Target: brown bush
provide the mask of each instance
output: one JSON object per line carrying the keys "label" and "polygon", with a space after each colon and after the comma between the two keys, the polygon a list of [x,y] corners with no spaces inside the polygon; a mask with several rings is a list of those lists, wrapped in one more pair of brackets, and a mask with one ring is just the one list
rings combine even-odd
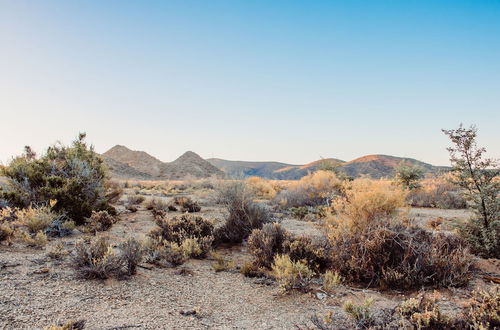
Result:
{"label": "brown bush", "polygon": [[145,200],[145,197],[141,195],[129,195],[127,198],[127,205],[131,206],[134,205],[138,205],[142,204]]}
{"label": "brown bush", "polygon": [[168,207],[169,205],[163,199],[155,198],[151,198],[145,201],[147,202],[143,203],[147,210],[157,210],[168,211]]}
{"label": "brown bush", "polygon": [[285,190],[283,190],[276,196],[275,201],[278,205],[284,208],[307,206],[318,206],[322,205],[327,206],[332,199],[341,193],[342,187],[342,180],[338,178],[334,172],[330,171],[324,171],[320,170],[306,176],[288,186]]}
{"label": "brown bush", "polygon": [[174,200],[174,204],[180,206],[182,211],[192,213],[201,211],[201,207],[194,201],[190,198],[185,196],[180,196],[182,197],[175,197]]}
{"label": "brown bush", "polygon": [[184,263],[185,263],[188,258],[182,250],[177,244],[165,241],[166,240],[149,238],[143,243],[144,258],[146,262],[157,265],[161,266],[165,266],[165,262],[170,265],[175,267]]}
{"label": "brown bush", "polygon": [[216,229],[214,233],[216,243],[227,243],[236,244],[240,243],[249,236],[253,229],[260,229],[266,223],[270,222],[272,218],[270,211],[264,206],[253,201],[254,196],[245,184],[241,183],[232,183],[220,188],[218,192],[218,202],[226,208],[228,215],[224,224]]}
{"label": "brown bush", "polygon": [[143,249],[141,245],[137,240],[131,238],[119,245],[120,254],[120,258],[121,258],[125,266],[127,275],[133,275],[136,273],[137,265],[142,261],[143,255]]}
{"label": "brown bush", "polygon": [[395,190],[365,181],[356,180],[346,192],[346,196],[339,198],[333,202],[336,214],[329,217],[327,228],[332,247],[331,260],[333,268],[349,281],[406,289],[422,286],[457,286],[466,284],[470,278],[473,260],[463,242],[457,237],[440,233],[434,234],[423,229],[409,226],[397,218],[397,209],[404,204],[404,195]]}
{"label": "brown bush", "polygon": [[484,291],[475,291],[469,307],[465,311],[464,319],[470,322],[470,328],[477,329],[500,329],[500,289],[498,286]]}
{"label": "brown bush", "polygon": [[111,228],[114,223],[116,222],[116,218],[108,213],[107,211],[92,211],[91,217],[86,219],[86,225],[87,231],[92,232],[105,231]]}
{"label": "brown bush", "polygon": [[170,219],[162,217],[155,217],[156,223],[159,227],[151,232],[150,236],[154,238],[160,238],[166,241],[175,243],[181,246],[184,240],[191,238],[201,239],[205,237],[211,237],[213,234],[213,224],[199,216],[187,215],[185,214],[178,217],[174,217]]}
{"label": "brown bush", "polygon": [[259,177],[251,177],[246,180],[247,184],[257,197],[267,199],[272,199],[276,196],[278,188],[269,181]]}
{"label": "brown bush", "polygon": [[408,202],[411,206],[418,207],[440,208],[447,209],[462,209],[467,207],[466,201],[463,197],[459,187],[448,182],[444,176],[439,178],[432,178],[424,180],[420,188],[410,191],[407,198]]}
{"label": "brown bush", "polygon": [[292,261],[304,261],[311,270],[318,271],[326,269],[328,265],[327,245],[326,241],[321,243],[315,242],[311,238],[302,236],[295,236],[289,233],[278,224],[274,223],[265,224],[262,229],[254,229],[248,240],[248,245],[250,252],[254,258],[254,262],[257,267],[261,267],[270,268],[276,255],[281,254],[285,254],[289,256]]}
{"label": "brown bush", "polygon": [[262,229],[254,229],[248,239],[248,247],[250,252],[254,258],[254,262],[257,267],[263,267],[270,268],[274,260],[275,254],[283,254],[285,242],[292,238],[290,233],[289,233],[277,223],[268,223],[263,226]]}
{"label": "brown bush", "polygon": [[123,263],[121,258],[116,254],[111,246],[105,238],[100,238],[87,244],[83,242],[78,242],[75,248],[75,254],[73,258],[73,266],[78,277],[86,279],[106,279],[112,277],[121,277],[123,274]]}

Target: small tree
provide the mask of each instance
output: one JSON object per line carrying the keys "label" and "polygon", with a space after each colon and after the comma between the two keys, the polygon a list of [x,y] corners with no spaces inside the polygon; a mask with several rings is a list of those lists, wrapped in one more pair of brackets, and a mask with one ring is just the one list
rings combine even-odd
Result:
{"label": "small tree", "polygon": [[396,169],[396,181],[400,184],[405,188],[410,190],[418,188],[421,186],[419,181],[423,178],[424,174],[424,170],[420,166],[416,165],[410,163],[405,161],[401,161]]}
{"label": "small tree", "polygon": [[449,152],[454,174],[452,181],[464,189],[465,194],[471,208],[476,212],[476,216],[470,220],[460,228],[460,233],[466,238],[474,252],[484,257],[500,257],[500,202],[499,198],[500,188],[500,181],[498,177],[500,173],[498,161],[483,157],[487,149],[476,146],[477,127],[465,128],[461,125],[457,130],[442,130],[453,141],[454,147],[446,148]]}

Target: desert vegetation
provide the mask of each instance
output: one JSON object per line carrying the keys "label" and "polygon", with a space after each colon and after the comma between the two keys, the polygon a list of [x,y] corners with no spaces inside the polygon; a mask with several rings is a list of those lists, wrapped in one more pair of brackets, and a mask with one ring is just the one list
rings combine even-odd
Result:
{"label": "desert vegetation", "polygon": [[[137,303],[146,296],[153,309],[161,310],[160,301],[168,300],[170,322],[178,322],[179,327],[201,327],[202,322],[215,322],[217,305],[229,308],[248,294],[242,305],[251,304],[257,319],[265,305],[266,313],[288,307],[295,326],[306,329],[370,328],[463,329],[487,329],[499,326],[498,257],[498,181],[495,162],[481,158],[484,150],[475,146],[475,129],[446,130],[455,146],[451,150],[453,171],[425,177],[417,166],[405,163],[399,165],[393,179],[350,178],[324,166],[298,180],[281,182],[255,178],[240,180],[208,179],[177,181],[111,181],[99,156],[85,143],[83,134],[70,146],[52,147],[39,158],[29,150],[1,169],[9,182],[1,191],[0,218],[0,275],[6,291],[13,292],[11,277],[34,276],[33,282],[46,298],[56,284],[79,295],[96,290],[102,300],[108,290],[123,290]],[[89,315],[92,308],[85,304],[84,311],[67,312],[63,319],[40,321],[37,326],[55,329],[83,327],[87,322],[95,326]],[[414,208],[427,208],[430,213],[445,214],[451,210],[473,208],[474,217],[465,220],[437,217],[421,221],[412,217]],[[193,298],[208,295],[212,303],[202,302],[202,308],[192,301],[189,309],[173,310]],[[289,328],[287,320],[273,324]],[[130,307],[119,307],[128,314]],[[307,312],[296,313],[306,306]]]}

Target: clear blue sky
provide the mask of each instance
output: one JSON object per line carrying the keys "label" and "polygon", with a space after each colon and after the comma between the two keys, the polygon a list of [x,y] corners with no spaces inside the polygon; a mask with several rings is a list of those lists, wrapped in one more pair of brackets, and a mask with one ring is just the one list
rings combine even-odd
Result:
{"label": "clear blue sky", "polygon": [[100,153],[117,144],[122,144],[136,150],[144,150],[165,161],[171,161],[188,149],[202,156],[244,160],[272,160],[303,164],[325,156],[349,160],[363,155],[378,153],[406,156],[441,165],[448,165],[447,140],[439,129],[457,127],[460,122],[478,125],[480,133],[479,142],[488,148],[490,156],[500,157],[500,1],[475,0],[465,1],[356,1],[188,1],[44,1],[0,0],[0,160],[4,161],[21,152],[24,145],[32,145],[38,152],[57,139],[67,143],[81,131],[85,131]]}

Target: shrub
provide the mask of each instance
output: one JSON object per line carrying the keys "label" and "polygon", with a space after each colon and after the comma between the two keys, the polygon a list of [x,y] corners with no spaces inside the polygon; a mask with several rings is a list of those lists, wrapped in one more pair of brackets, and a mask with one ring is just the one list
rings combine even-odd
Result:
{"label": "shrub", "polygon": [[443,176],[443,177],[427,179],[423,181],[420,188],[411,190],[408,194],[407,199],[408,203],[412,206],[417,207],[442,208],[443,209],[462,209],[467,207],[466,201],[463,197],[461,192],[458,186],[446,181],[447,176]]}
{"label": "shrub", "polygon": [[57,215],[51,211],[50,207],[46,206],[35,208],[30,206],[27,208],[23,209],[16,212],[17,219],[19,224],[25,227],[30,233],[34,234],[40,231],[45,231],[52,223],[57,217]]}
{"label": "shrub", "polygon": [[169,242],[173,242],[179,245],[182,245],[183,241],[190,238],[201,239],[207,237],[211,237],[213,233],[213,224],[199,216],[187,215],[185,214],[180,216],[169,219],[161,217],[156,217],[156,224],[160,227],[151,232],[150,236],[154,238],[160,238]]}
{"label": "shrub", "polygon": [[246,180],[246,182],[255,195],[261,198],[268,199],[272,199],[276,196],[277,192],[276,187],[272,185],[269,181],[259,177],[251,177]]}
{"label": "shrub", "polygon": [[181,196],[183,197],[175,197],[174,200],[174,204],[178,205],[180,206],[182,211],[192,213],[201,211],[201,207],[189,197]]}
{"label": "shrub", "polygon": [[460,233],[468,243],[474,253],[486,258],[500,258],[500,182],[497,178],[500,174],[500,166],[498,161],[484,157],[485,149],[476,146],[477,129],[472,125],[469,129],[463,128],[461,124],[457,130],[443,130],[455,146],[448,148],[453,169],[454,178],[453,182],[462,188],[469,203],[477,215],[462,226]]}
{"label": "shrub", "polygon": [[275,255],[284,253],[284,243],[291,238],[291,234],[289,233],[277,223],[267,223],[260,229],[254,229],[248,239],[248,247],[250,252],[254,258],[254,262],[257,267],[263,267],[270,268],[274,260]]}
{"label": "shrub", "polygon": [[105,238],[99,238],[87,244],[83,242],[78,242],[75,248],[75,254],[73,258],[73,266],[79,277],[86,279],[106,279],[112,277],[121,277],[123,274],[123,260],[115,252],[112,247]]}
{"label": "shrub", "polygon": [[143,255],[143,250],[141,245],[136,239],[130,238],[123,243],[119,245],[120,254],[120,258],[121,258],[125,266],[127,275],[133,275],[136,273],[137,265],[142,261]]}
{"label": "shrub", "polygon": [[169,206],[165,200],[158,198],[151,198],[147,200],[146,199],[145,206],[147,210],[156,211],[167,211],[169,210]]}
{"label": "shrub", "polygon": [[435,299],[429,298],[424,296],[417,298],[411,298],[404,301],[396,308],[397,312],[404,318],[411,322],[417,329],[455,329],[454,321],[444,315],[436,304]]}
{"label": "shrub", "polygon": [[169,265],[176,266],[183,264],[187,259],[186,255],[178,245],[174,243],[168,242],[160,238],[154,239],[149,237],[143,244],[144,257],[146,262],[157,265],[163,265],[163,262],[167,262]]}
{"label": "shrub", "polygon": [[326,290],[332,290],[336,287],[342,284],[343,280],[342,276],[337,272],[330,271],[326,271],[324,275],[323,276],[323,288]]}
{"label": "shrub", "polygon": [[65,248],[63,244],[59,242],[55,245],[47,249],[47,256],[52,259],[57,260],[59,260],[63,258],[69,254],[69,253]]}
{"label": "shrub", "polygon": [[145,200],[145,197],[141,195],[129,195],[127,198],[127,204],[130,205],[138,205],[142,204]]}
{"label": "shrub", "polygon": [[355,322],[357,328],[369,328],[374,322],[373,312],[371,311],[371,307],[373,303],[373,299],[367,299],[361,304],[355,304],[351,301],[348,301],[343,304],[342,308]]}
{"label": "shrub", "polygon": [[470,327],[474,329],[496,329],[500,328],[500,287],[494,287],[487,291],[475,291],[469,308],[465,311],[465,320],[470,321]]}
{"label": "shrub", "polygon": [[15,210],[8,208],[3,208],[5,209],[0,209],[0,242],[5,241],[10,241],[14,236],[14,231],[13,224],[14,222],[17,218]]}
{"label": "shrub", "polygon": [[206,236],[199,238],[188,238],[183,240],[180,247],[185,256],[189,258],[195,258],[200,259],[205,258],[210,251],[212,246],[213,240],[213,236]]}
{"label": "shrub", "polygon": [[71,235],[76,226],[74,221],[68,220],[66,216],[62,215],[60,215],[45,229],[45,233],[50,237],[63,237]]}
{"label": "shrub", "polygon": [[212,262],[212,267],[216,273],[217,272],[225,271],[233,267],[234,267],[234,263],[230,260],[226,260],[224,257],[217,253],[212,253],[212,257],[216,260],[213,264]]}
{"label": "shrub", "polygon": [[105,231],[111,228],[114,223],[115,223],[116,219],[106,211],[93,211],[90,218],[89,217],[86,221],[87,230],[94,233],[100,231]]}
{"label": "shrub", "polygon": [[108,179],[103,161],[98,154],[94,152],[93,147],[86,144],[84,140],[85,134],[81,133],[70,147],[58,145],[51,146],[43,156],[37,158],[31,149],[27,146],[24,155],[15,158],[6,166],[2,168],[0,174],[10,179],[7,191],[0,193],[2,198],[8,201],[10,205],[22,208],[28,207],[33,204],[47,203],[51,200],[58,200],[53,211],[64,213],[78,224],[82,224],[85,218],[89,216],[92,211],[107,210],[111,212],[117,212],[110,206],[106,191],[106,183]]}
{"label": "shrub", "polygon": [[326,253],[326,248],[325,244],[319,244],[308,237],[301,236],[297,237],[289,233],[278,224],[274,223],[268,223],[261,229],[254,229],[248,240],[249,251],[253,255],[256,266],[261,267],[270,268],[276,255],[281,254],[285,254],[289,256],[292,261],[302,261],[306,262],[309,268],[318,271],[326,268],[328,264],[328,257]]}
{"label": "shrub", "polygon": [[265,269],[262,268],[258,266],[253,262],[247,261],[242,265],[240,269],[240,273],[244,275],[246,277],[260,277],[265,276]]}
{"label": "shrub", "polygon": [[278,280],[279,284],[280,292],[285,293],[293,289],[301,289],[308,285],[309,281],[314,274],[307,266],[307,264],[303,261],[299,261],[293,262],[288,255],[276,255],[274,259],[274,263],[272,265],[272,270],[274,277]]}
{"label": "shrub", "polygon": [[258,204],[253,201],[253,195],[246,185],[241,183],[231,183],[218,190],[218,202],[226,208],[228,215],[224,224],[216,229],[214,233],[216,243],[227,243],[236,244],[240,243],[249,236],[253,229],[260,229],[266,223],[271,221],[272,216],[269,210],[262,205]]}
{"label": "shrub", "polygon": [[70,321],[66,323],[61,323],[57,325],[52,325],[48,327],[44,328],[44,330],[84,330],[86,321],[84,320],[80,320],[78,321]]}
{"label": "shrub", "polygon": [[47,244],[48,240],[46,234],[42,231],[38,231],[37,233],[29,234],[25,232],[21,232],[19,233],[19,237],[27,246],[37,248],[42,248]]}
{"label": "shrub", "polygon": [[330,171],[317,171],[304,177],[288,186],[285,190],[283,190],[276,196],[275,201],[279,205],[284,208],[307,206],[319,206],[321,205],[328,206],[329,202],[336,196],[341,193],[342,185],[342,180],[338,178],[334,172]]}
{"label": "shrub", "polygon": [[[457,286],[466,284],[470,278],[473,260],[463,242],[457,237],[440,233],[432,233],[420,228],[408,226],[394,216],[398,206],[402,205],[405,197],[398,195],[393,191],[376,189],[371,191],[359,188],[354,180],[354,185],[346,192],[346,196],[332,202],[337,213],[329,218],[327,228],[332,247],[331,260],[332,268],[350,281],[366,283],[386,287],[407,289],[425,285],[432,286]],[[361,188],[367,187],[362,183]]]}

